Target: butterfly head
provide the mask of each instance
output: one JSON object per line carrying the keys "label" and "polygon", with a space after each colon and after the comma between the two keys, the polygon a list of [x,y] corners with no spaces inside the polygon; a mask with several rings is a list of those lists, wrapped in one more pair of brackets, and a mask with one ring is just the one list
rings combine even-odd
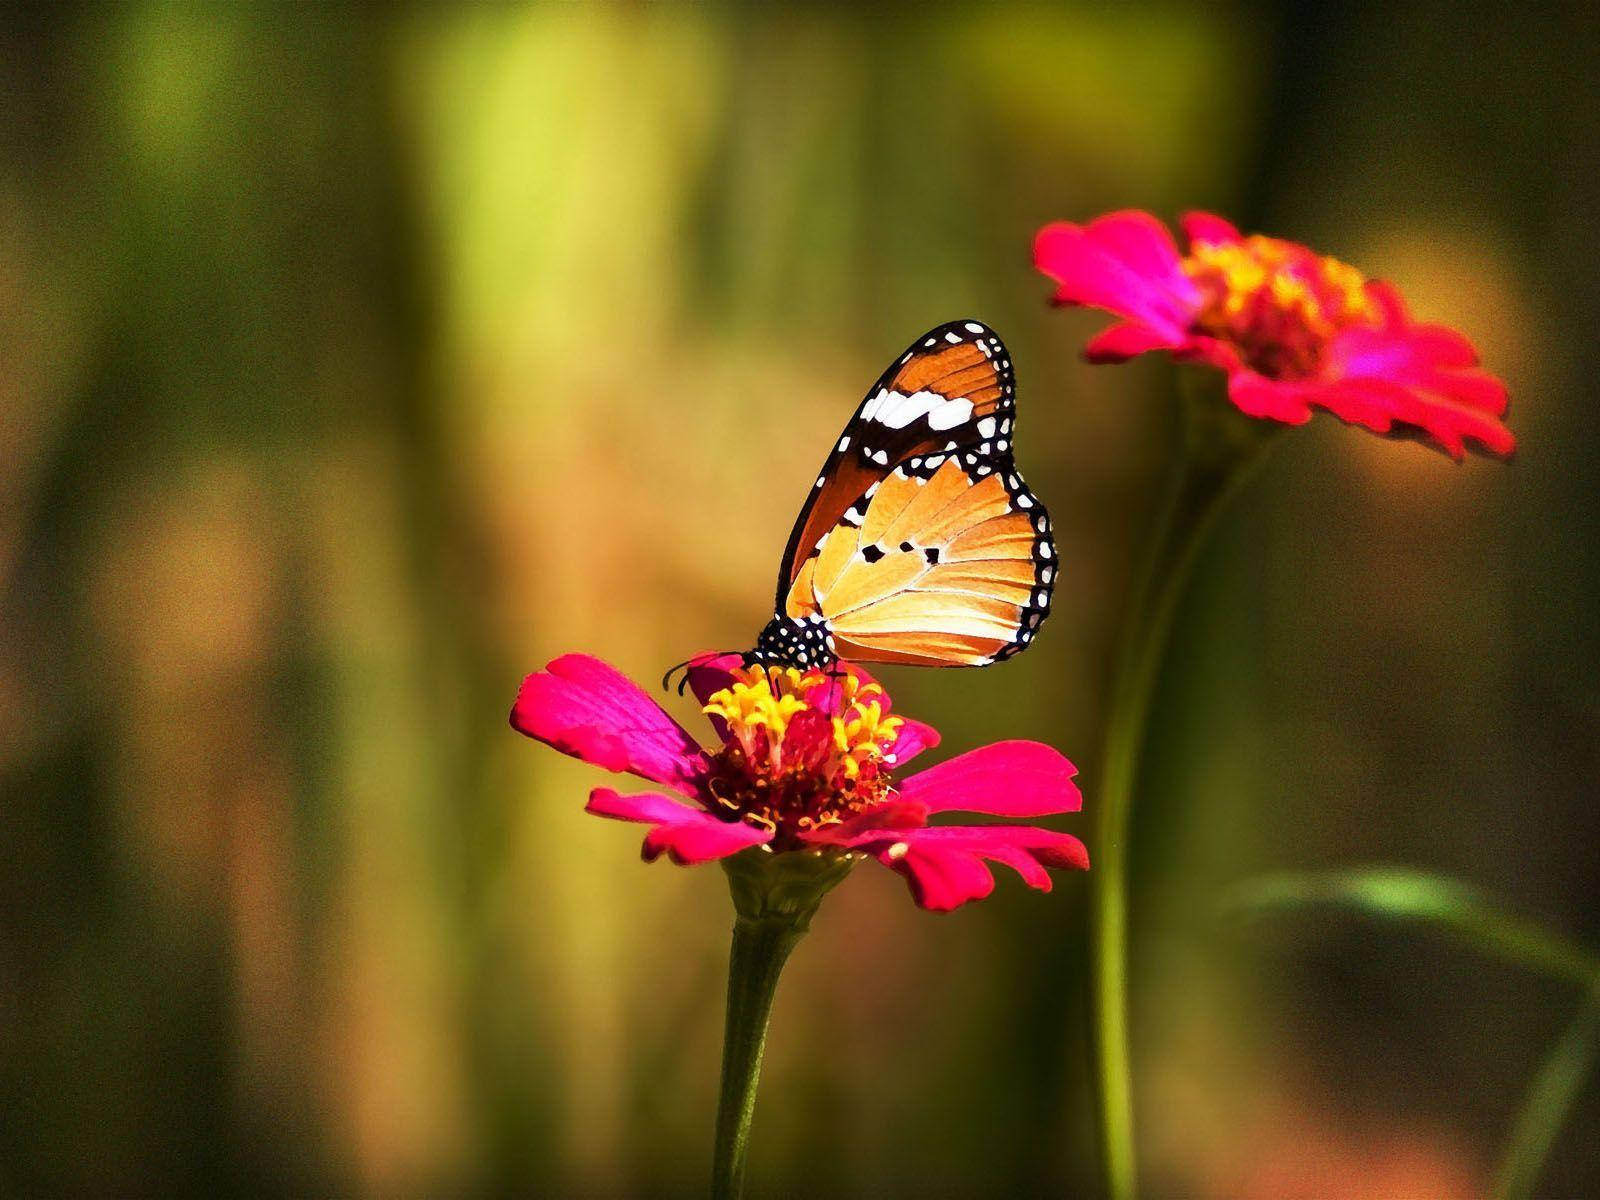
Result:
{"label": "butterfly head", "polygon": [[773,617],[760,633],[755,648],[744,654],[745,665],[792,666],[802,669],[825,666],[835,661],[837,656],[833,647],[833,640],[820,617],[798,619],[779,614]]}

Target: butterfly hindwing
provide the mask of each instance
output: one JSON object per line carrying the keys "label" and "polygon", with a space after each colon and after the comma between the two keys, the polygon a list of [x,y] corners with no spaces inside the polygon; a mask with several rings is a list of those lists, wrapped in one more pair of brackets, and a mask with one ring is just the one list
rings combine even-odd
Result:
{"label": "butterfly hindwing", "polygon": [[839,655],[860,660],[931,665],[979,665],[1007,657],[1028,644],[1047,611],[1056,564],[1048,517],[1017,471],[1012,456],[1015,392],[1009,356],[997,335],[976,321],[943,325],[923,336],[880,377],[844,431],[791,535],[779,583],[778,614],[796,623],[821,624]]}

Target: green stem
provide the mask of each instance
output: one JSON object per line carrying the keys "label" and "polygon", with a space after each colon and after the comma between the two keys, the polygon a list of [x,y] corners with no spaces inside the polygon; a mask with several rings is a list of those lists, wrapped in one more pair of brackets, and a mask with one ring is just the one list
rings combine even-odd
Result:
{"label": "green stem", "polygon": [[717,1200],[734,1200],[742,1194],[745,1165],[769,1019],[782,966],[805,931],[784,918],[752,920],[740,915],[734,923],[730,963],[721,1087],[716,1127],[712,1195]]}
{"label": "green stem", "polygon": [[722,1074],[715,1138],[711,1194],[715,1200],[736,1200],[742,1193],[746,1160],[769,1020],[781,971],[788,957],[805,933],[824,896],[848,875],[856,860],[848,855],[803,852],[771,853],[761,846],[722,860],[736,912],[730,956]]}
{"label": "green stem", "polygon": [[1532,1196],[1546,1159],[1588,1076],[1600,1045],[1600,980],[1591,987],[1579,1012],[1548,1055],[1530,1089],[1496,1173],[1492,1195],[1499,1200],[1523,1200]]}
{"label": "green stem", "polygon": [[1221,507],[1267,443],[1272,427],[1239,415],[1223,397],[1202,395],[1187,397],[1184,453],[1150,550],[1138,578],[1124,627],[1112,685],[1090,871],[1094,1034],[1102,1172],[1105,1194],[1113,1200],[1130,1200],[1136,1193],[1136,1167],[1128,1028],[1128,846],[1137,769],[1153,693],[1165,654],[1173,618],[1195,559]]}

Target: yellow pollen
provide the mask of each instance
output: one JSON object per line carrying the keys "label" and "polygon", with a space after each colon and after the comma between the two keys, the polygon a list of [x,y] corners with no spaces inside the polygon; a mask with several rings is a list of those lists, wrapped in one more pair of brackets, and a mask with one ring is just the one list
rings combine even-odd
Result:
{"label": "yellow pollen", "polygon": [[[707,788],[728,819],[743,819],[776,830],[778,848],[791,848],[800,833],[840,821],[883,801],[891,792],[887,750],[896,743],[903,720],[886,714],[887,700],[881,688],[852,673],[755,666],[736,670],[728,686],[709,696],[702,711],[727,723],[726,745],[713,758]],[[802,731],[794,723],[805,713],[816,714]]]}

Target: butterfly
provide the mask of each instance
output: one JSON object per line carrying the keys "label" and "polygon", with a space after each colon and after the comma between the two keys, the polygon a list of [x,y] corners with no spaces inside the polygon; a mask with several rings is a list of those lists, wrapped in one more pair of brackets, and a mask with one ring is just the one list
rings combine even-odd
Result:
{"label": "butterfly", "polygon": [[1048,514],[1014,464],[1015,382],[1010,356],[998,335],[981,322],[965,320],[940,325],[921,336],[879,377],[845,427],[797,517],[781,562],[773,616],[746,657],[747,664],[823,667],[838,659],[933,666],[982,666],[1008,658],[1030,645],[1049,609],[1057,559]]}

